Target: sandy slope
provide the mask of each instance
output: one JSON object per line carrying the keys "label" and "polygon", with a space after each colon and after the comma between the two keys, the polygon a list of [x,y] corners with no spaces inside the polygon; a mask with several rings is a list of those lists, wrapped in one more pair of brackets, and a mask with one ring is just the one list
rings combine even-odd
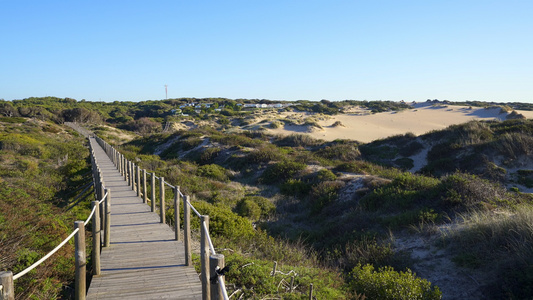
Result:
{"label": "sandy slope", "polygon": [[[422,103],[416,105],[413,109],[397,112],[388,112],[373,114],[362,114],[358,113],[337,115],[325,120],[317,121],[324,129],[314,129],[310,131],[308,127],[300,126],[287,126],[276,129],[267,129],[272,133],[277,134],[306,133],[316,138],[330,141],[337,139],[350,139],[365,142],[370,142],[377,139],[388,137],[392,135],[403,134],[409,132],[419,135],[426,133],[432,130],[443,129],[451,125],[464,123],[473,120],[505,120],[507,113],[501,113],[500,108],[479,108],[475,107],[471,108],[463,106],[433,106],[430,104]],[[523,114],[528,118],[533,118],[533,111],[517,111]],[[339,120],[344,126],[330,126]]]}

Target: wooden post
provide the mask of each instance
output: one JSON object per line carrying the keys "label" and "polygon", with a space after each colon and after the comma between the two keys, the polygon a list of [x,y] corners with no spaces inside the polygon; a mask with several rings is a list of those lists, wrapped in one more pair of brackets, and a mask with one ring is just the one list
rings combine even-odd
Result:
{"label": "wooden post", "polygon": [[184,239],[185,261],[185,265],[188,266],[192,266],[192,255],[191,257],[192,252],[191,247],[191,227],[190,223],[191,213],[191,209],[187,203],[188,202],[189,202],[190,197],[188,196],[184,196],[183,198],[184,216]]}
{"label": "wooden post", "polygon": [[131,182],[131,188],[134,192],[135,190],[135,171],[136,165],[133,163],[131,163],[131,171],[130,175],[131,179],[130,178]]}
{"label": "wooden post", "polygon": [[175,186],[174,189],[174,221],[175,237],[176,241],[180,241],[180,221],[179,214],[180,210],[179,195],[179,186]]}
{"label": "wooden post", "polygon": [[125,176],[125,180],[128,184],[128,187],[130,183],[129,179],[130,163],[128,160],[125,160],[126,168],[124,176]]}
{"label": "wooden post", "polygon": [[119,159],[118,157],[119,163],[119,171],[122,176],[123,174],[123,159],[122,154],[118,153]]}
{"label": "wooden post", "polygon": [[92,206],[95,210],[92,221],[92,234],[93,236],[92,241],[92,245],[93,275],[101,275],[100,256],[101,241],[100,222],[100,218],[99,205],[98,201],[93,201]]}
{"label": "wooden post", "polygon": [[75,236],[75,300],[85,300],[86,290],[86,261],[85,230],[83,221],[75,221],[75,229],[79,229]]}
{"label": "wooden post", "polygon": [[140,172],[140,167],[138,166],[137,165],[136,174],[137,180],[136,178],[137,186],[137,197],[140,197],[141,193],[141,189]]}
{"label": "wooden post", "polygon": [[128,161],[128,184],[129,186],[133,185],[133,177],[131,169],[133,169],[133,163],[130,161]]}
{"label": "wooden post", "polygon": [[111,191],[110,189],[106,189],[107,196],[105,202],[105,213],[106,217],[105,218],[104,247],[109,247],[110,245],[110,237],[111,217]]}
{"label": "wooden post", "polygon": [[0,300],[13,300],[15,299],[14,286],[13,273],[10,271],[0,271],[0,284],[2,288],[0,292]]}
{"label": "wooden post", "polygon": [[147,203],[147,176],[146,171],[147,170],[143,169],[143,191],[142,189],[143,197],[143,203]]}
{"label": "wooden post", "polygon": [[[100,204],[100,228],[105,228],[105,217],[106,219],[105,210],[105,201]],[[103,200],[105,193],[104,183],[102,182],[101,181],[100,190],[100,194],[97,200],[99,201]]]}
{"label": "wooden post", "polygon": [[124,181],[127,181],[127,161],[124,155],[123,158],[123,171]]}
{"label": "wooden post", "polygon": [[[201,254],[201,270],[202,292],[202,300],[210,300],[211,293],[210,290],[210,280],[209,257],[209,251],[210,253],[209,246],[208,238],[209,224],[209,215],[202,215],[201,218],[200,228],[201,236],[201,241],[200,239],[201,244],[200,248]],[[204,229],[203,224],[206,224]]]}
{"label": "wooden post", "polygon": [[160,222],[164,224],[165,224],[165,184],[164,177],[160,177]]}
{"label": "wooden post", "polygon": [[156,194],[156,188],[155,190],[156,185],[155,181],[156,181],[155,177],[155,173],[151,173],[151,212],[155,212],[155,206],[156,198],[155,200]]}
{"label": "wooden post", "polygon": [[309,289],[309,300],[313,300],[313,285],[311,282]]}
{"label": "wooden post", "polygon": [[[216,270],[217,266],[220,269],[224,268],[225,264],[224,255],[220,254],[212,254],[209,259],[210,267],[210,271],[212,275],[212,276],[216,276]],[[212,283],[211,284],[211,299],[214,300],[223,300],[223,293],[218,282],[218,277],[217,280]]]}
{"label": "wooden post", "polygon": [[277,267],[277,263],[275,260],[274,263],[273,268],[272,275],[270,275],[274,277],[276,273]]}

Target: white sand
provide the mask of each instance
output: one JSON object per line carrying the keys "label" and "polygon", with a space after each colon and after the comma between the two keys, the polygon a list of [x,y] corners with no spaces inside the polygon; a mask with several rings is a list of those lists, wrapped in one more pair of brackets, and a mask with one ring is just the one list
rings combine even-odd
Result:
{"label": "white sand", "polygon": [[[276,129],[268,129],[271,133],[283,135],[297,133],[305,133],[310,135],[315,138],[330,141],[337,139],[349,139],[364,142],[370,142],[374,140],[389,137],[389,136],[411,132],[416,135],[420,135],[433,130],[443,129],[451,125],[464,123],[473,120],[505,120],[507,113],[500,113],[500,108],[492,108],[488,109],[475,107],[471,108],[464,106],[433,106],[430,104],[422,103],[417,105],[412,109],[396,112],[388,112],[373,114],[340,114],[325,120],[317,121],[324,129],[317,129],[309,130],[309,127],[299,126],[287,126]],[[516,111],[529,118],[533,118],[533,111]],[[339,121],[345,126],[330,126],[337,121]]]}

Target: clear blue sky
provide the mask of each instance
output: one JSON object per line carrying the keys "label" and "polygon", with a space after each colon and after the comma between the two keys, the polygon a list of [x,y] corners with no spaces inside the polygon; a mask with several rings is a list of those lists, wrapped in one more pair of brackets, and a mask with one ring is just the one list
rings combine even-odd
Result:
{"label": "clear blue sky", "polygon": [[189,97],[216,97],[283,100],[342,100],[347,99],[424,101],[429,99],[533,102],[533,1],[500,0],[422,1],[313,1],[269,0],[221,1],[195,0],[153,1],[44,1],[0,0],[0,98],[10,100],[36,96],[53,96],[97,101],[165,99],[164,84],[168,84],[168,98]]}

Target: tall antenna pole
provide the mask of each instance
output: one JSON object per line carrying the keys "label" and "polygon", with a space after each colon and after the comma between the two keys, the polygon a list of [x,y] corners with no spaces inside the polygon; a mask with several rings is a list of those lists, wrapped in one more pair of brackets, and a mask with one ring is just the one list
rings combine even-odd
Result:
{"label": "tall antenna pole", "polygon": [[165,92],[166,98],[164,99],[168,99],[168,93],[167,89],[168,85],[165,84]]}

